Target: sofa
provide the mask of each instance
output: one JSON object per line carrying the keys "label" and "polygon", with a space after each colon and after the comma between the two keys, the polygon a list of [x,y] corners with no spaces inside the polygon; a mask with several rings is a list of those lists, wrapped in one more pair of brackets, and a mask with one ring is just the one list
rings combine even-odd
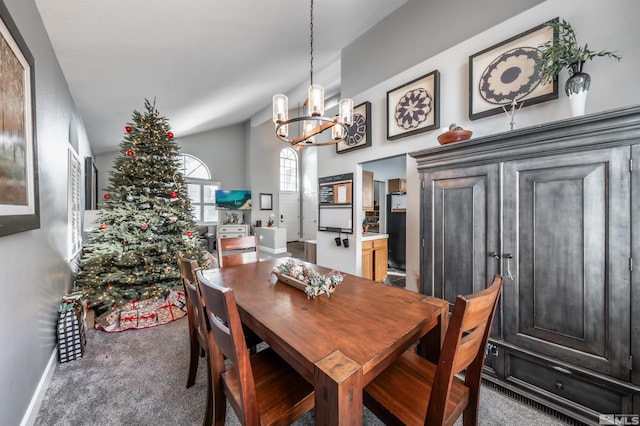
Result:
{"label": "sofa", "polygon": [[209,232],[209,226],[197,226],[197,230],[199,237],[199,239],[202,244],[209,253],[213,253],[215,249],[216,241],[215,234]]}

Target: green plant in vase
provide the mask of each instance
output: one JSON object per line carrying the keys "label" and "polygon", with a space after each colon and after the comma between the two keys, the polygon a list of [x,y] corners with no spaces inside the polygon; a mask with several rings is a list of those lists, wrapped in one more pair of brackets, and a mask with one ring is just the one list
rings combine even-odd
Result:
{"label": "green plant in vase", "polygon": [[606,50],[595,51],[589,48],[587,43],[583,46],[578,44],[575,31],[570,23],[564,20],[553,20],[544,24],[554,30],[555,39],[539,45],[541,65],[540,70],[540,78],[542,83],[547,83],[556,78],[563,69],[567,69],[570,77],[565,84],[565,91],[571,102],[572,116],[583,115],[586,98],[590,85],[590,75],[582,71],[584,63],[598,57],[606,57],[619,60],[623,57],[615,52]]}
{"label": "green plant in vase", "polygon": [[369,228],[369,222],[367,217],[365,216],[362,222],[363,232],[363,233],[367,233]]}

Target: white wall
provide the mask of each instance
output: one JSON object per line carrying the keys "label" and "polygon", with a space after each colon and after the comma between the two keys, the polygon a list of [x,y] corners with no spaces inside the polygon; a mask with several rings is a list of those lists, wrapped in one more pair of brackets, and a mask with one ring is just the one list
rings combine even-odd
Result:
{"label": "white wall", "polygon": [[79,119],[74,104],[33,0],[3,0],[34,58],[36,127],[41,228],[0,238],[0,256],[2,263],[3,302],[0,311],[0,335],[3,339],[0,354],[0,410],[3,425],[18,425],[23,417],[56,343],[55,327],[57,320],[57,311],[62,295],[71,290],[73,266],[66,259],[68,249],[67,232],[67,159],[70,139],[74,139],[81,159],[91,154],[83,124]]}
{"label": "white wall", "polygon": [[[509,131],[509,121],[504,114],[473,121],[468,120],[468,58],[475,53],[558,16],[567,20],[574,26],[581,44],[588,43],[592,49],[616,50],[624,56],[621,62],[598,58],[586,64],[585,71],[591,75],[592,83],[586,110],[590,113],[637,104],[640,100],[640,87],[629,82],[635,81],[640,64],[640,50],[637,45],[640,34],[636,21],[640,13],[640,2],[633,0],[549,0],[541,3],[386,80],[353,96],[356,105],[367,100],[372,103],[372,147],[338,155],[332,149],[318,148],[318,177],[352,172],[356,175],[354,197],[357,212],[361,212],[361,163],[439,145],[436,138],[440,129],[393,141],[386,141],[386,92],[438,68],[441,76],[440,125],[446,128],[452,121],[472,130],[475,137]],[[419,270],[419,180],[414,159],[407,157],[407,288],[417,289],[414,278]],[[359,275],[361,250],[346,250],[333,244],[334,233],[318,232],[317,260],[319,264]],[[558,100],[523,108],[516,118],[516,129],[569,118],[568,100],[562,89]],[[363,45],[363,50],[375,52],[382,62],[386,56],[384,51],[376,50],[376,45]],[[422,16],[410,16],[406,25],[420,25]],[[564,86],[568,74],[564,71],[560,76],[560,88]],[[444,34],[429,34],[425,27],[425,41],[432,37],[442,37]],[[405,40],[397,39],[390,46],[402,46]],[[473,10],[467,10],[466,16],[475,16]],[[355,237],[361,242],[361,230]],[[396,36],[392,33],[388,33],[390,39]],[[483,7],[480,1],[477,7]]]}

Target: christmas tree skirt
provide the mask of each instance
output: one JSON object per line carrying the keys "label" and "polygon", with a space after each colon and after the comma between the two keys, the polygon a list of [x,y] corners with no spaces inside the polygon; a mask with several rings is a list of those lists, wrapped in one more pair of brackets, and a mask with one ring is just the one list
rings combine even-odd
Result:
{"label": "christmas tree skirt", "polygon": [[187,313],[186,302],[184,291],[171,290],[166,299],[151,299],[139,301],[133,301],[127,306],[111,310],[101,315],[96,319],[94,328],[100,330],[108,332],[113,332],[124,331],[130,329],[140,329],[152,327],[168,323],[184,317]]}

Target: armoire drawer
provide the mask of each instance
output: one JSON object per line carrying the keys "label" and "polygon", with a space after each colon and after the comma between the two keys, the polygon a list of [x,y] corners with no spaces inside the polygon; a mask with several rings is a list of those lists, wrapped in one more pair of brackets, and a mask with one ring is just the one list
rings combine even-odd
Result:
{"label": "armoire drawer", "polygon": [[609,388],[601,383],[596,383],[583,376],[564,368],[530,360],[511,353],[506,353],[506,377],[508,381],[515,382],[521,381],[534,386],[537,388],[600,413],[623,413],[630,408],[631,400],[631,394]]}

